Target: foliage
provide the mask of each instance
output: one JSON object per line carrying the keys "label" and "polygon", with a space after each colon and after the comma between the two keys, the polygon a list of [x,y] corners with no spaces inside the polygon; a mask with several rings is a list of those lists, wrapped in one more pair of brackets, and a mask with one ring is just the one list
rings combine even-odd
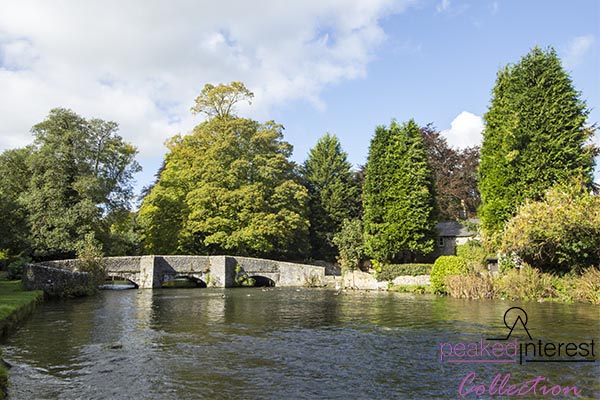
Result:
{"label": "foliage", "polygon": [[67,109],[52,109],[47,119],[31,128],[36,140],[26,161],[30,176],[28,188],[21,201],[25,204],[31,245],[37,258],[61,258],[74,256],[81,240],[87,233],[94,232],[100,237],[107,230],[103,217],[110,212],[128,208],[132,192],[131,182],[134,173],[141,169],[134,159],[137,150],[117,134],[118,127],[116,123],[97,119],[87,120]]}
{"label": "foliage", "polygon": [[570,185],[559,185],[548,191],[545,200],[539,201],[530,201],[521,207],[517,215],[509,221],[502,236],[502,251],[506,253],[514,253],[526,263],[539,268],[543,271],[563,273],[571,271],[580,271],[586,267],[600,265],[600,199],[588,193],[579,180]]}
{"label": "foliage", "polygon": [[231,252],[241,255],[272,257],[292,257],[302,255],[308,248],[308,194],[306,188],[300,184],[295,165],[289,159],[293,147],[282,139],[282,126],[271,121],[261,124],[248,118],[212,118],[198,125],[190,135],[173,137],[167,145],[169,149],[160,178],[144,199],[138,215],[144,249],[146,253],[163,254],[183,253],[196,254]]}
{"label": "foliage", "polygon": [[600,305],[600,269],[592,267],[586,269],[580,277],[580,278],[575,281],[574,290],[574,300]]}
{"label": "foliage", "polygon": [[446,287],[445,282],[447,277],[457,275],[462,276],[467,274],[468,270],[467,264],[463,258],[456,256],[439,256],[436,260],[431,270],[430,278],[433,291],[442,293],[446,292]]}
{"label": "foliage", "polygon": [[27,257],[18,257],[8,265],[7,269],[7,273],[6,280],[18,280],[22,279],[23,267],[27,264],[31,262],[31,259]]}
{"label": "foliage", "polygon": [[426,254],[432,251],[434,246],[436,215],[432,173],[428,163],[424,142],[417,124],[412,120],[402,125],[393,120],[389,127],[378,126],[370,146],[363,194],[365,242],[368,254],[379,261],[389,261],[398,259],[404,261],[410,260],[414,254]]}
{"label": "foliage", "polygon": [[31,174],[28,162],[32,149],[28,148],[7,150],[0,155],[0,225],[3,229],[3,233],[0,237],[0,248],[7,250],[9,258],[23,254],[29,254],[31,250],[30,230],[25,197],[27,190],[27,185],[31,178]]}
{"label": "foliage", "polygon": [[100,243],[96,241],[93,233],[89,233],[84,236],[83,240],[79,245],[77,252],[77,257],[79,261],[79,270],[82,272],[86,272],[90,274],[92,283],[94,287],[100,285],[105,281],[107,274],[103,259],[104,255],[102,251],[102,247]]}
{"label": "foliage", "polygon": [[600,305],[600,270],[594,267],[586,269],[583,274],[568,274],[561,276],[542,272],[525,264],[519,269],[506,270],[500,277],[491,277],[487,274],[473,273],[464,276],[446,277],[446,292],[453,297],[474,299],[487,298],[499,298],[513,300],[540,301],[544,300],[569,302],[576,301]]}
{"label": "foliage", "polygon": [[490,235],[500,232],[506,222],[527,199],[540,200],[546,190],[556,183],[565,182],[573,177],[584,176],[588,187],[591,183],[593,162],[597,149],[588,142],[596,130],[585,125],[589,111],[573,86],[571,79],[563,69],[554,49],[542,50],[536,47],[516,64],[507,66],[498,73],[489,110],[484,117],[486,123],[481,151],[481,161],[479,169],[479,185],[482,201],[480,216],[485,234]]}
{"label": "foliage", "polygon": [[464,244],[456,246],[456,255],[464,259],[470,271],[487,272],[487,259],[489,255],[488,252],[479,240],[471,239]]}
{"label": "foliage", "polygon": [[311,271],[311,272],[306,273],[306,271],[303,275],[304,282],[303,285],[304,287],[311,288],[319,287],[323,286],[323,283],[319,274],[316,273]]}
{"label": "foliage", "polygon": [[338,262],[343,269],[352,270],[358,268],[365,255],[363,228],[362,221],[359,219],[354,219],[350,220],[344,220],[339,231],[333,236],[333,242],[339,250]]}
{"label": "foliage", "polygon": [[195,100],[195,104],[190,110],[195,114],[202,112],[206,114],[210,117],[222,118],[226,119],[233,116],[233,113],[235,104],[242,100],[247,99],[249,104],[254,96],[252,92],[248,90],[242,82],[233,81],[229,85],[221,84],[215,86],[211,84],[206,84],[200,94]]}
{"label": "foliage", "polygon": [[389,288],[389,291],[401,293],[424,294],[428,293],[432,293],[431,285],[424,285],[418,284],[416,285],[394,285]]}
{"label": "foliage", "polygon": [[250,277],[244,269],[237,263],[234,270],[235,275],[234,276],[234,286],[243,287],[254,287],[256,283],[255,279]]}
{"label": "foliage", "polygon": [[498,282],[498,292],[501,297],[513,300],[523,299],[524,300],[538,300],[538,299],[555,297],[556,293],[553,286],[554,280],[554,276],[549,274],[542,273],[539,269],[533,268],[525,264],[520,268],[506,271]]}
{"label": "foliage", "polygon": [[478,187],[477,170],[479,163],[479,147],[474,147],[458,150],[450,147],[444,137],[431,124],[419,129],[424,140],[428,157],[428,161],[433,173],[435,185],[435,196],[441,220],[453,220],[469,218],[477,217],[477,209],[480,204],[480,197]]}
{"label": "foliage", "polygon": [[341,145],[337,137],[328,133],[319,139],[315,147],[310,150],[308,159],[304,163],[302,172],[310,197],[310,237],[312,253],[312,257],[318,259],[332,260],[336,254],[336,250],[332,241],[334,235],[340,231],[344,220],[357,217],[359,213],[359,204],[360,198],[357,183],[351,169],[351,165],[347,160],[347,154],[342,151]]}
{"label": "foliage", "polygon": [[497,287],[496,289],[495,279],[484,273],[475,273],[473,272],[466,275],[456,276],[447,276],[444,281],[446,291],[451,297],[470,299],[495,298]]}
{"label": "foliage", "polygon": [[432,269],[432,264],[385,264],[381,266],[381,271],[377,275],[377,279],[380,281],[390,281],[394,280],[397,276],[408,276],[429,275]]}

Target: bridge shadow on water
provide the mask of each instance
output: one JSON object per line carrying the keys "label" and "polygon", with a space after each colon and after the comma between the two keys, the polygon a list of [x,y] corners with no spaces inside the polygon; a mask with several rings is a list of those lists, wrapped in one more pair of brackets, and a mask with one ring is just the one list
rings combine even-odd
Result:
{"label": "bridge shadow on water", "polygon": [[165,282],[160,286],[163,288],[207,288],[207,283],[201,279],[193,276],[182,275],[178,275],[171,279]]}

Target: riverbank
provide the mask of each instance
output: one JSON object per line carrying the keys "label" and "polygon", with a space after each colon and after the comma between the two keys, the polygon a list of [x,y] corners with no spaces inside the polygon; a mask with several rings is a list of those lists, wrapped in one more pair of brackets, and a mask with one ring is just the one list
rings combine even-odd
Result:
{"label": "riverbank", "polygon": [[[24,291],[22,287],[21,281],[0,281],[0,338],[6,337],[18,324],[24,320],[43,299],[43,291]],[[8,375],[5,364],[1,359],[2,353],[0,348],[0,399],[4,398],[8,382]]]}

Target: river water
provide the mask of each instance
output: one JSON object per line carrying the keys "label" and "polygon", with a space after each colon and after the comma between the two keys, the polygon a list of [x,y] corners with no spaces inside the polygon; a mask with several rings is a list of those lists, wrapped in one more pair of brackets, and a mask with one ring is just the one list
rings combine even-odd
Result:
{"label": "river water", "polygon": [[[526,381],[542,377],[535,388],[537,396],[523,388],[520,398],[550,398],[540,395],[541,386],[563,390],[576,385],[582,398],[600,398],[600,360],[600,344],[600,308],[592,305],[540,303],[513,303],[506,301],[470,301],[430,296],[379,292],[343,292],[315,289],[254,288],[250,289],[180,289],[105,291],[94,297],[44,303],[22,327],[3,344],[4,357],[11,365],[9,395],[11,399],[282,399],[328,398],[333,399],[393,399],[513,398],[505,392],[513,383],[521,389]],[[516,325],[510,340],[575,343],[580,353],[573,356],[562,354],[569,362],[528,362],[519,365],[519,357],[512,357],[516,362],[466,362],[477,358],[497,361],[507,356],[497,357],[484,350],[484,339],[507,336],[508,330],[503,321],[505,310],[518,305],[527,313],[526,324],[531,340],[522,325]],[[460,344],[482,343],[481,354],[468,356],[461,352]],[[594,340],[594,355],[583,353],[581,343]],[[442,349],[456,349],[456,354],[441,356]],[[498,393],[499,382],[508,376],[508,380]],[[491,381],[500,373],[496,385]]]}

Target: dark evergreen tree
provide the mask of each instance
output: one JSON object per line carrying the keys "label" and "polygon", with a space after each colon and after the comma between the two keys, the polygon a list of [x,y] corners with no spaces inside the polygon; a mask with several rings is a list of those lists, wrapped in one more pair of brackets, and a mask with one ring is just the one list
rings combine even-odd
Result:
{"label": "dark evergreen tree", "polygon": [[589,112],[553,49],[543,50],[536,47],[517,64],[505,66],[498,74],[489,110],[484,117],[486,124],[481,151],[480,178],[479,186],[482,200],[480,215],[485,232],[492,235],[501,231],[505,223],[526,199],[540,200],[547,189],[558,183],[566,182],[573,177],[586,176],[586,185],[592,182],[593,161],[596,149],[587,143],[595,130],[585,126],[587,116]]}
{"label": "dark evergreen tree", "polygon": [[346,153],[342,150],[341,145],[337,137],[328,133],[320,138],[315,147],[310,150],[308,159],[304,163],[303,174],[310,196],[310,239],[313,258],[319,259],[334,260],[337,251],[332,241],[334,235],[339,231],[344,220],[358,216],[360,199],[357,183]]}
{"label": "dark evergreen tree", "polygon": [[363,195],[365,240],[368,255],[380,261],[410,261],[417,254],[426,254],[432,251],[434,247],[436,212],[434,197],[433,175],[429,165],[424,141],[417,124],[412,120],[401,126],[394,119],[389,127],[378,126],[370,146]]}

